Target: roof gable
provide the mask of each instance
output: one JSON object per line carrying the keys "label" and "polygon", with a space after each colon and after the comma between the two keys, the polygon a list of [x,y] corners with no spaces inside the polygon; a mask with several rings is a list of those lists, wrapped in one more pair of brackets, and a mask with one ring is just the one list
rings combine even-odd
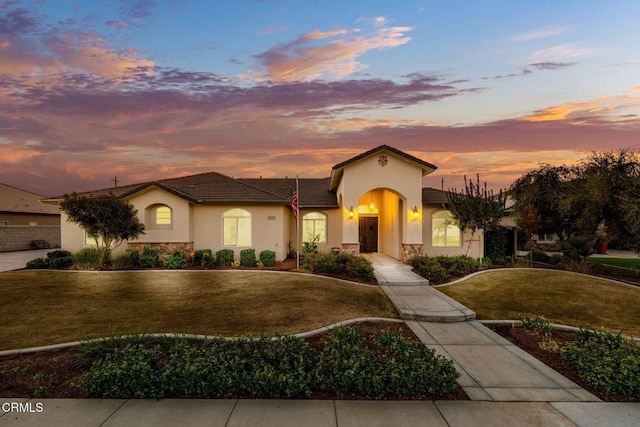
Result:
{"label": "roof gable", "polygon": [[407,162],[421,169],[423,176],[433,172],[437,169],[437,166],[390,146],[386,145],[382,145],[333,166],[331,174],[330,184],[330,188],[332,191],[336,189],[342,177],[344,169],[350,165],[361,161],[375,155],[388,154]]}
{"label": "roof gable", "polygon": [[41,214],[59,215],[59,210],[57,206],[46,205],[40,202],[43,196],[5,184],[0,183],[0,211],[7,212]]}

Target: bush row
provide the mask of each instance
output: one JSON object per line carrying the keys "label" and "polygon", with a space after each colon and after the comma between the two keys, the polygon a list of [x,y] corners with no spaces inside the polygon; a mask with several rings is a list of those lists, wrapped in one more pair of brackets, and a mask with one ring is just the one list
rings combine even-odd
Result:
{"label": "bush row", "polygon": [[317,273],[334,274],[340,274],[345,273],[365,281],[373,280],[374,276],[374,270],[371,262],[367,259],[361,256],[342,252],[343,253],[318,253],[309,258],[309,266],[310,270]]}
{"label": "bush row", "polygon": [[[136,248],[131,248],[108,259],[107,263],[114,269],[154,268],[161,264],[168,269],[182,269],[188,267],[188,260],[181,251],[176,251],[169,257],[160,262],[160,248],[153,246],[145,246],[140,254]],[[247,267],[263,266],[271,267],[276,265],[276,252],[269,250],[265,250],[259,253],[259,260],[256,259],[255,249],[250,248],[241,251],[239,260],[234,265],[234,251],[230,249],[222,249],[214,253],[209,249],[194,250],[193,265],[199,267],[205,267],[239,265]],[[76,266],[81,269],[99,269],[99,251],[95,248],[84,248],[74,253],[64,250],[56,250],[48,253],[46,258],[36,258],[26,263],[26,269],[61,269]]]}
{"label": "bush row", "polygon": [[440,396],[455,390],[458,375],[452,362],[444,358],[422,344],[403,337],[397,332],[384,331],[378,335],[375,348],[364,347],[362,336],[351,327],[336,328],[315,351],[302,339],[287,335],[275,340],[265,337],[255,340],[242,339],[231,341],[216,339],[202,342],[183,340],[168,341],[152,346],[141,343],[127,343],[111,349],[93,362],[89,371],[81,377],[80,384],[89,396],[105,398],[160,398],[177,395],[194,398],[212,398],[236,395],[263,398],[296,398],[309,397],[315,392],[383,398],[390,396],[411,397],[427,394]]}
{"label": "bush row", "polygon": [[489,258],[477,259],[464,255],[451,257],[447,256],[442,256],[430,257],[425,255],[423,256],[417,256],[411,259],[410,264],[417,273],[432,282],[436,283],[445,281],[450,277],[459,277],[467,275],[474,272],[488,268],[491,261]]}

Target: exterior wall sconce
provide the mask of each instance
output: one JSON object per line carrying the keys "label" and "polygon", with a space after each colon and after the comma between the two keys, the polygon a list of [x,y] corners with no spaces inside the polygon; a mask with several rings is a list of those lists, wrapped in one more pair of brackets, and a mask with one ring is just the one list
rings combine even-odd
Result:
{"label": "exterior wall sconce", "polygon": [[414,219],[418,219],[419,217],[419,212],[416,205],[415,207],[414,205],[413,214]]}
{"label": "exterior wall sconce", "polygon": [[354,218],[355,213],[354,212],[353,206],[350,206],[348,214],[350,219]]}

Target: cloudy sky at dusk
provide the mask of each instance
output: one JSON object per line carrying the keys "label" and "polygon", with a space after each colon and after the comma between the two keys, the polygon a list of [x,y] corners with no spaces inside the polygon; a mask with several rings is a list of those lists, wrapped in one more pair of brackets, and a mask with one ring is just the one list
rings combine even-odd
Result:
{"label": "cloudy sky at dusk", "polygon": [[413,0],[391,1],[220,0],[0,1],[0,182],[46,195],[108,187],[115,175],[122,184],[214,171],[237,177],[328,177],[331,166],[378,145],[389,144],[438,166],[438,171],[424,181],[429,186],[461,187],[463,174],[478,174],[494,188],[508,186],[515,178],[545,162],[554,164],[571,163],[591,152],[633,147],[640,143],[640,1],[445,1]]}

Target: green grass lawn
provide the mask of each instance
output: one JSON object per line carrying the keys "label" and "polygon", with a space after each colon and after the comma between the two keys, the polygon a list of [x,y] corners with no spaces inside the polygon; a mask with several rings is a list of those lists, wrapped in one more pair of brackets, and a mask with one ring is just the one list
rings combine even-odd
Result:
{"label": "green grass lawn", "polygon": [[478,319],[518,319],[532,315],[541,315],[556,323],[575,326],[609,330],[617,333],[620,329],[626,335],[640,336],[640,288],[620,285],[597,278],[562,271],[530,270],[515,269],[495,271],[476,276],[457,284],[437,289],[477,312]]}
{"label": "green grass lawn", "polygon": [[633,258],[609,258],[593,257],[589,257],[587,260],[591,262],[605,264],[619,267],[630,268],[640,270],[640,258],[635,259]]}
{"label": "green grass lawn", "polygon": [[0,331],[0,350],[51,344],[107,336],[111,333],[166,332],[195,334],[248,335],[301,332],[351,318],[371,316],[398,317],[392,305],[378,288],[350,284],[324,277],[272,272],[195,271],[183,272],[110,272],[92,273],[49,271],[15,271],[0,273],[0,312],[3,316]]}

